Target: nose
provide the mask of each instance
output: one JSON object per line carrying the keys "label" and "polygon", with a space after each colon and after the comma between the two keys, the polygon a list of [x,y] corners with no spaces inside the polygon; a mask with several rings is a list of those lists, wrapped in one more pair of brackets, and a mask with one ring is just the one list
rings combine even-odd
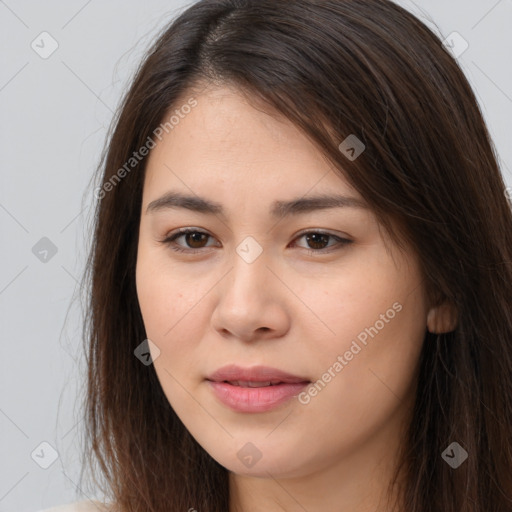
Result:
{"label": "nose", "polygon": [[248,342],[260,339],[269,339],[283,336],[290,329],[290,316],[288,306],[290,292],[276,276],[277,272],[270,268],[269,262],[263,253],[254,261],[249,263],[235,253],[233,259],[233,265],[231,269],[215,288],[215,306],[211,319],[213,328],[224,337],[236,338]]}

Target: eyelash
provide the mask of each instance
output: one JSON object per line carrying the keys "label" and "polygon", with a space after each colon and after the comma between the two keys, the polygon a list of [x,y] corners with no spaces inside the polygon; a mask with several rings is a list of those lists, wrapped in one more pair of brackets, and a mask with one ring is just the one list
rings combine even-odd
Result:
{"label": "eyelash", "polygon": [[[208,247],[196,249],[185,249],[175,244],[175,240],[180,237],[190,233],[199,233],[212,237],[207,233],[197,229],[187,228],[183,228],[178,231],[165,238],[165,239],[160,242],[169,246],[172,250],[180,253],[195,254],[207,249]],[[317,234],[327,236],[338,241],[338,249],[350,244],[352,240],[340,237],[327,232],[311,230],[300,233],[297,235],[296,239],[301,238],[309,234]],[[312,249],[302,248],[310,255],[317,255],[320,253],[328,253],[332,252],[332,248],[337,246],[332,246],[328,249]]]}

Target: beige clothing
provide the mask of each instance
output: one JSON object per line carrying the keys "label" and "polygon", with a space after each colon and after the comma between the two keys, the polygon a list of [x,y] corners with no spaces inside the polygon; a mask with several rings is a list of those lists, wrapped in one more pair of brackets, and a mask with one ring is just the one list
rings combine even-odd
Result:
{"label": "beige clothing", "polygon": [[39,512],[108,512],[109,509],[108,506],[102,503],[95,501],[86,500],[86,501],[75,502],[54,507],[38,511]]}

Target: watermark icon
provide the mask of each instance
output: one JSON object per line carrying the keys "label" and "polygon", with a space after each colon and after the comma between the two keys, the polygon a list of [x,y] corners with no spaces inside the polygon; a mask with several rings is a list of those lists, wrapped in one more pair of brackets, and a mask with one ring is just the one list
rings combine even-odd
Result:
{"label": "watermark icon", "polygon": [[506,187],[504,193],[508,201],[512,208],[512,186],[508,186],[510,187]]}
{"label": "watermark icon", "polygon": [[[310,403],[312,397],[317,396],[327,385],[353,359],[363,348],[353,339],[350,348],[342,355],[338,355],[337,359],[319,379],[298,395],[298,399],[301,404],[306,405]],[[366,328],[357,335],[357,340],[366,347],[369,335],[373,339],[396,315],[396,314],[402,310],[402,306],[399,302],[395,302],[385,313],[380,315],[379,319],[371,326]]]}
{"label": "watermark icon", "polygon": [[351,134],[347,137],[339,144],[338,149],[351,161],[353,161],[360,156],[360,155],[366,148],[365,144],[354,134]]}
{"label": "watermark icon", "polygon": [[259,243],[251,236],[248,236],[237,246],[236,251],[239,256],[245,261],[249,264],[255,261],[263,251],[263,249]]}
{"label": "watermark icon", "polygon": [[445,38],[442,42],[443,47],[456,59],[460,57],[468,48],[469,44],[466,39],[465,40],[459,32],[453,31]]}
{"label": "watermark icon", "polygon": [[138,345],[134,351],[134,355],[146,366],[151,365],[160,355],[161,351],[155,343],[148,339],[145,339],[142,343]]}
{"label": "watermark icon", "polygon": [[52,445],[45,441],[37,446],[31,453],[31,458],[43,469],[47,469],[58,459],[59,455],[58,453]]}
{"label": "watermark icon", "polygon": [[31,48],[43,59],[47,59],[58,49],[59,45],[57,41],[47,32],[43,30],[31,43]]}
{"label": "watermark icon", "polygon": [[[96,188],[94,192],[96,199],[103,199],[108,191],[109,192],[129,173],[133,170],[144,157],[148,155],[150,150],[156,146],[156,143],[152,137],[148,136],[144,144],[138,150],[133,152],[131,157],[117,171],[110,179],[101,186]],[[192,97],[183,105],[172,114],[165,123],[161,123],[152,133],[160,142],[164,133],[168,133],[175,128],[184,117],[191,112],[192,108],[198,105],[197,100]]]}
{"label": "watermark icon", "polygon": [[468,454],[466,450],[462,446],[456,442],[452,442],[444,451],[441,455],[443,459],[449,465],[454,469],[456,469],[468,458]]}
{"label": "watermark icon", "polygon": [[262,457],[262,453],[253,443],[248,442],[236,453],[239,459],[246,467],[250,468],[254,466]]}
{"label": "watermark icon", "polygon": [[49,262],[58,251],[57,247],[48,237],[42,237],[32,248],[32,252],[41,262],[45,263]]}

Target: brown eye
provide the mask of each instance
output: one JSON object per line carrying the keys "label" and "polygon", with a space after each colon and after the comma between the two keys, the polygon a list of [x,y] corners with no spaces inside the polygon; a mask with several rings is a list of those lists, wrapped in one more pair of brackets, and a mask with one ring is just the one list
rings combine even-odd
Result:
{"label": "brown eye", "polygon": [[[201,252],[201,249],[211,247],[205,244],[211,236],[206,233],[195,229],[188,228],[179,230],[161,242],[170,246],[172,250],[179,252],[186,252],[190,253]],[[185,244],[175,242],[180,238],[184,238]]]}
{"label": "brown eye", "polygon": [[184,238],[189,246],[192,248],[199,248],[203,247],[202,243],[206,242],[208,237],[209,236],[204,233],[200,232],[190,232],[184,234]]}
{"label": "brown eye", "polygon": [[[311,231],[307,232],[304,232],[297,237],[296,240],[305,239],[308,247],[300,246],[297,247],[301,247],[311,254],[322,254],[330,252],[332,250],[341,249],[342,247],[352,243],[352,240],[328,233],[319,231]],[[329,243],[332,239],[335,243]]]}
{"label": "brown eye", "polygon": [[323,249],[328,243],[331,236],[326,234],[320,233],[311,233],[305,235],[308,244],[313,244],[312,249]]}
{"label": "brown eye", "polygon": [[[190,228],[179,229],[161,242],[169,246],[173,251],[193,254],[202,252],[213,244],[207,245],[208,239],[212,237],[208,233]],[[309,231],[301,234],[294,240],[305,239],[308,247],[300,246],[297,247],[305,249],[310,254],[315,254],[319,255],[331,252],[331,250],[341,249],[344,246],[352,243],[352,240],[344,238],[328,233],[317,231]],[[181,238],[185,239],[185,244],[176,242]],[[331,239],[335,242],[330,244]]]}

